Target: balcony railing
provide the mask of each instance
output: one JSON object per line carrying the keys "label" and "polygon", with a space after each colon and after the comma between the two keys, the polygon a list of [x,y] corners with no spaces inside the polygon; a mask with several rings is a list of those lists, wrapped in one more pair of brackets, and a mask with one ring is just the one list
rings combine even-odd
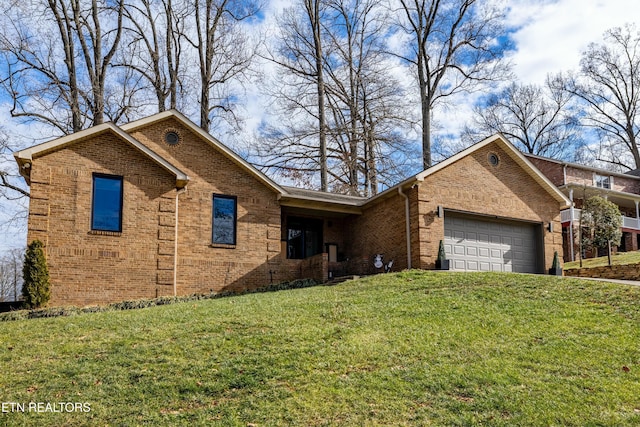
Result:
{"label": "balcony railing", "polygon": [[[623,216],[622,215],[623,223],[622,227],[625,228],[637,230],[640,230],[640,218],[634,218]],[[561,223],[571,222],[571,209],[561,211]],[[581,209],[573,209],[573,221],[577,223],[580,219]]]}
{"label": "balcony railing", "polygon": [[[571,222],[572,218],[571,217],[571,209],[567,209],[562,211],[561,212],[561,222],[563,223],[567,222]],[[579,221],[580,217],[580,209],[573,209],[573,220],[574,222]]]}

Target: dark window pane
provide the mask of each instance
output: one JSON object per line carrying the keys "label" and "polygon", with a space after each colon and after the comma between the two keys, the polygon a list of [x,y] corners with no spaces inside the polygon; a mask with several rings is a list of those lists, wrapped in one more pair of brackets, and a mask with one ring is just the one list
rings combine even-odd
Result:
{"label": "dark window pane", "polygon": [[236,245],[236,197],[214,195],[213,202],[213,230],[212,243],[225,244]]}
{"label": "dark window pane", "polygon": [[302,259],[307,258],[322,252],[323,232],[323,221],[318,219],[306,218],[288,217],[287,222],[287,258],[292,259]]}
{"label": "dark window pane", "polygon": [[92,218],[92,229],[104,231],[121,231],[122,207],[122,178],[118,177],[93,176],[93,195]]}

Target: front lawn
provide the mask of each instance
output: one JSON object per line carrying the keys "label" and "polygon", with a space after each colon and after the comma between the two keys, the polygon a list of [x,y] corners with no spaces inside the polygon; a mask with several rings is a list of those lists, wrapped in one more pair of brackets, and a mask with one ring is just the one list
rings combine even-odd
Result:
{"label": "front lawn", "polygon": [[[137,310],[87,314],[64,318],[21,320],[0,324],[0,386],[3,402],[23,403],[25,413],[2,406],[1,425],[184,425],[263,426],[403,425],[580,426],[589,425],[640,426],[640,288],[557,277],[508,274],[461,274],[412,271],[371,277],[338,285],[199,301]],[[28,404],[86,403],[91,412],[28,412]]]}

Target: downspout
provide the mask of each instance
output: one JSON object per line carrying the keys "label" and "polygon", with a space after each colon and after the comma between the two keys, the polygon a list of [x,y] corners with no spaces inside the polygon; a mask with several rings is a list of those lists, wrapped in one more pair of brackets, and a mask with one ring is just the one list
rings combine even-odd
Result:
{"label": "downspout", "polygon": [[401,186],[398,187],[398,192],[405,200],[405,230],[406,234],[407,256],[407,269],[412,269],[411,254],[411,247],[410,224],[410,216],[409,209],[410,205],[408,196],[402,192]]}
{"label": "downspout", "polygon": [[[638,202],[639,204],[638,200],[635,200],[636,206],[636,228],[640,228],[640,209],[638,209]],[[633,244],[631,246],[633,249]]]}
{"label": "downspout", "polygon": [[184,187],[177,190],[176,194],[175,205],[175,214],[174,237],[174,254],[173,277],[173,292],[174,296],[177,296],[177,277],[178,255],[178,223],[179,195],[185,193],[188,188]]}
{"label": "downspout", "polygon": [[574,219],[574,210],[573,193],[573,189],[569,189],[569,198],[571,203],[570,206],[570,224],[569,228],[570,240],[570,251],[571,261],[575,261],[574,250],[574,231],[573,233],[574,225],[573,223]]}

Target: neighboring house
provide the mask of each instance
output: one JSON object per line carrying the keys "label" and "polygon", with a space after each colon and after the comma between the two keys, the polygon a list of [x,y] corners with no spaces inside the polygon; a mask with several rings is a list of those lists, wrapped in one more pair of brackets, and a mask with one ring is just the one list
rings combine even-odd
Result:
{"label": "neighboring house", "polygon": [[376,254],[383,254],[385,263],[393,259],[393,270],[434,267],[440,240],[444,240],[453,269],[466,271],[485,270],[543,273],[551,266],[554,252],[563,250],[559,210],[569,207],[569,201],[530,161],[499,135],[487,139],[369,199],[280,186],[176,111],[168,111],[121,126],[107,123],[14,153],[22,174],[31,188],[28,240],[40,239],[45,245],[52,286],[52,305],[84,305],[140,298],[254,288],[273,282],[310,277],[324,282],[333,276],[379,272],[372,263]]}
{"label": "neighboring house", "polygon": [[598,195],[616,204],[619,208],[623,216],[623,236],[618,251],[634,251],[639,249],[640,231],[640,177],[636,175],[637,171],[633,171],[624,174],[611,172],[606,170],[527,154],[526,157],[564,193],[573,203],[571,207],[561,212],[561,217],[563,232],[564,262],[569,262],[578,259],[579,251],[577,232],[580,219],[580,209],[587,198]]}

